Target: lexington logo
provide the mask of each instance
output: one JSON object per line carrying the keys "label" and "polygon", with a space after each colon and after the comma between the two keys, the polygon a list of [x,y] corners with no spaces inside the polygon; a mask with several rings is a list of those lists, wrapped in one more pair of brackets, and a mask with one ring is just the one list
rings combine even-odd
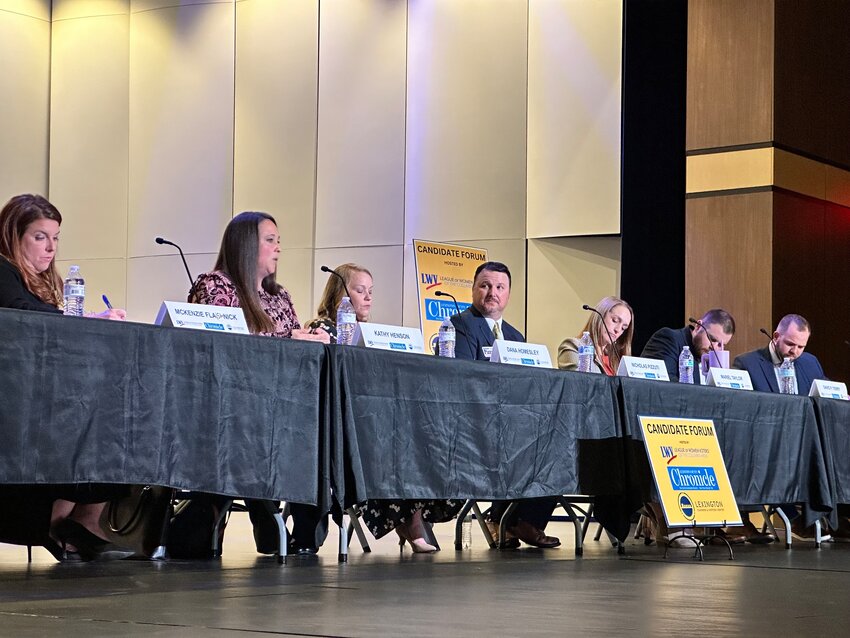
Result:
{"label": "lexington logo", "polygon": [[426,284],[426,289],[430,289],[437,286],[442,285],[437,274],[425,273],[421,273],[421,283]]}
{"label": "lexington logo", "polygon": [[678,500],[678,504],[681,512],[684,517],[688,520],[693,520],[695,516],[694,506],[689,496],[685,493],[680,493]]}
{"label": "lexington logo", "polygon": [[668,459],[667,464],[673,461],[677,456],[674,452],[672,446],[660,446],[661,454],[662,458]]}

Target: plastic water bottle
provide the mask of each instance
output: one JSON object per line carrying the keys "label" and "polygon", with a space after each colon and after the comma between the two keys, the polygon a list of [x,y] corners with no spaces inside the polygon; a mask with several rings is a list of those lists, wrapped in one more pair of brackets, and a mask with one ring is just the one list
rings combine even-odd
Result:
{"label": "plastic water bottle", "polygon": [[439,329],[438,336],[438,349],[439,357],[455,358],[455,349],[456,333],[455,328],[450,318],[446,318],[442,323]]}
{"label": "plastic water bottle", "polygon": [[471,514],[467,514],[463,521],[461,529],[461,547],[465,550],[470,549],[472,544],[472,518]]}
{"label": "plastic water bottle", "polygon": [[781,365],[779,370],[780,384],[780,394],[796,394],[796,373],[794,364],[791,359],[786,357]]}
{"label": "plastic water bottle", "polygon": [[353,338],[356,325],[356,314],[353,306],[348,296],[344,296],[342,299],[338,308],[336,324],[337,334],[337,344],[347,345],[351,345]]}
{"label": "plastic water bottle", "polygon": [[84,316],[85,283],[77,265],[72,265],[68,275],[64,282],[64,315],[80,316]]}
{"label": "plastic water bottle", "polygon": [[591,372],[593,364],[595,352],[595,347],[589,334],[586,330],[579,341],[578,356],[579,360],[578,371],[583,372]]}
{"label": "plastic water bottle", "polygon": [[694,360],[692,355],[688,346],[684,346],[678,361],[679,379],[679,383],[694,384]]}

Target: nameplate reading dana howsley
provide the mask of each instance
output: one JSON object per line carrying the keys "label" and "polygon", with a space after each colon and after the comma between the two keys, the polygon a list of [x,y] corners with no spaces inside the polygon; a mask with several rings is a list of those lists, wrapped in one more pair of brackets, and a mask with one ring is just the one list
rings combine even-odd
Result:
{"label": "nameplate reading dana howsley", "polygon": [[362,345],[368,348],[395,351],[424,353],[424,345],[422,332],[416,328],[362,322],[357,324],[352,342],[356,345]]}
{"label": "nameplate reading dana howsley", "polygon": [[732,490],[712,420],[690,419],[671,417],[639,416],[644,442],[662,507],[669,527],[740,525],[741,521],[739,510]]}
{"label": "nameplate reading dana howsley", "polygon": [[168,326],[201,330],[250,334],[241,308],[187,303],[183,302],[163,301],[155,321],[156,325]]}
{"label": "nameplate reading dana howsley", "polygon": [[545,345],[499,339],[495,339],[489,361],[517,365],[521,365],[535,367],[552,368],[551,358]]}

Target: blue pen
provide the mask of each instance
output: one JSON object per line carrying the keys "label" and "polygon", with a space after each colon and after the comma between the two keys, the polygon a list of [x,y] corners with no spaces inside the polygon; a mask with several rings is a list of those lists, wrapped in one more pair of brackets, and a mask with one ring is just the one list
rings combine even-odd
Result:
{"label": "blue pen", "polygon": [[102,299],[108,309],[112,311],[113,307],[105,294],[102,294]]}

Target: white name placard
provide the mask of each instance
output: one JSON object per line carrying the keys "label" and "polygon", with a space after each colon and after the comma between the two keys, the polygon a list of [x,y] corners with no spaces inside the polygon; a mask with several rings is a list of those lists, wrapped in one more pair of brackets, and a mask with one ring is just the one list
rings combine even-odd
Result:
{"label": "white name placard", "polygon": [[818,397],[848,400],[848,392],[846,384],[841,382],[836,382],[824,380],[814,380],[811,386],[809,393],[809,397]]}
{"label": "white name placard", "polygon": [[491,352],[490,361],[515,365],[522,365],[534,367],[552,368],[551,358],[546,345],[496,339]]}
{"label": "white name placard", "polygon": [[164,301],[161,306],[155,321],[156,325],[203,330],[250,334],[241,308],[186,303],[182,302]]}
{"label": "white name placard", "polygon": [[660,360],[640,357],[624,356],[621,360],[617,372],[617,376],[625,376],[631,378],[636,378],[669,381],[669,376],[664,362]]}
{"label": "white name placard", "polygon": [[492,346],[482,346],[482,353],[485,359],[490,360],[491,360],[493,348]]}
{"label": "white name placard", "polygon": [[424,342],[422,332],[417,328],[369,323],[358,323],[353,338],[353,344],[375,349],[408,352],[424,353]]}
{"label": "white name placard", "polygon": [[705,385],[734,389],[753,390],[751,379],[749,374],[746,370],[732,369],[727,369],[715,367],[711,367],[706,378]]}

